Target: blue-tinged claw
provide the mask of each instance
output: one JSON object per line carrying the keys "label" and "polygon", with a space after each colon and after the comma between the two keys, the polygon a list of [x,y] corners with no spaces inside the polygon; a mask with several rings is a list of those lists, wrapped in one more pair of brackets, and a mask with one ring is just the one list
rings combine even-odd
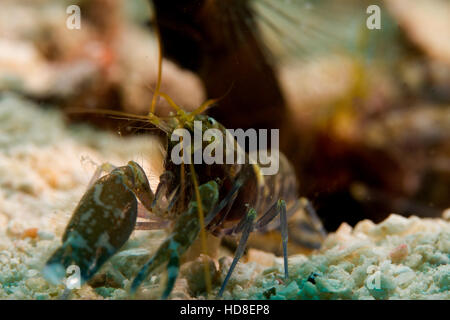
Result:
{"label": "blue-tinged claw", "polygon": [[110,173],[97,180],[85,193],[75,210],[62,238],[63,243],[50,258],[47,262],[43,272],[46,279],[53,283],[59,283],[64,279],[67,268],[73,264],[80,269],[81,285],[89,280],[111,256],[115,254],[129,238],[135,226],[137,217],[137,203],[136,194],[150,189],[142,169],[136,163],[130,162],[129,165],[115,169]]}

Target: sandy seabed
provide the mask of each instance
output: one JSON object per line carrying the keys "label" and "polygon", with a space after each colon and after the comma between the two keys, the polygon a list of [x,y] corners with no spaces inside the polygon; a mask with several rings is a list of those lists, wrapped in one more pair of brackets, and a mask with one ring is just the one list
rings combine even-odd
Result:
{"label": "sandy seabed", "polygon": [[[0,299],[57,299],[64,291],[64,285],[52,285],[42,277],[41,272],[46,260],[60,244],[61,236],[73,210],[84,192],[96,165],[106,161],[118,165],[134,160],[143,165],[154,188],[157,183],[157,178],[162,169],[163,152],[155,137],[123,137],[95,130],[87,126],[67,126],[59,112],[49,108],[43,108],[12,94],[1,94],[0,99]],[[269,253],[250,249],[247,260],[239,263],[223,296],[228,299],[450,299],[450,213],[447,209],[442,219],[405,218],[394,214],[378,225],[366,220],[362,221],[353,228],[345,224],[327,238],[322,249],[310,256],[300,255],[289,256],[290,279],[284,281],[282,259]],[[101,271],[110,281],[95,289],[87,285],[72,292],[71,299],[127,299],[130,280],[166,236],[166,231],[136,231],[124,247]],[[202,269],[199,261],[191,261],[181,267],[181,273],[171,298],[205,298],[201,295]],[[137,297],[151,299],[160,297],[162,276],[156,275],[146,281]],[[224,278],[232,257],[226,256],[216,263],[216,284],[212,293],[217,293],[218,286]]]}

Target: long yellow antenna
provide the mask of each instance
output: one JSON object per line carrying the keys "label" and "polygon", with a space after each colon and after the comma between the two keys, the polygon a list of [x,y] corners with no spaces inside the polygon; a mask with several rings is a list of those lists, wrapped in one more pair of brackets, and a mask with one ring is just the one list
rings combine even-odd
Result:
{"label": "long yellow antenna", "polygon": [[162,92],[157,93],[166,100],[172,108],[176,110],[179,115],[185,115],[185,114],[184,110],[180,107],[166,94]]}
{"label": "long yellow antenna", "polygon": [[118,111],[114,110],[104,109],[94,109],[72,108],[68,108],[66,112],[71,113],[96,114],[110,115],[119,119],[130,120],[142,121],[151,123],[157,127],[164,132],[169,132],[170,128],[167,124],[158,117],[153,114],[150,114],[146,116]]}
{"label": "long yellow antenna", "polygon": [[212,105],[216,103],[216,102],[220,100],[221,99],[212,99],[205,101],[203,104],[191,112],[191,115],[194,116],[202,113]]}
{"label": "long yellow antenna", "polygon": [[234,85],[235,84],[232,84],[226,93],[222,96],[218,98],[212,99],[210,99],[206,101],[201,105],[190,113],[191,117],[195,117],[197,115],[202,113],[206,110],[212,105],[216,103],[224,98],[229,94],[232,89]]}

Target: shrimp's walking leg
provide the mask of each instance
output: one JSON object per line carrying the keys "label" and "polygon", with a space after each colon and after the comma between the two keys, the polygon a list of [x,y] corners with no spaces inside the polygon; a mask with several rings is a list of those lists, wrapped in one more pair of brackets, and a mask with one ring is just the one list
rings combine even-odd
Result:
{"label": "shrimp's walking leg", "polygon": [[280,223],[282,239],[283,253],[284,260],[285,278],[287,281],[288,277],[288,258],[287,254],[288,232],[287,218],[286,209],[286,205],[284,200],[279,200],[277,205],[278,211],[280,215]]}
{"label": "shrimp's walking leg", "polygon": [[[249,176],[248,171],[241,173],[234,183],[231,189],[228,193],[220,202],[205,218],[205,225],[210,224],[219,213],[227,206],[229,210],[237,195],[240,189],[247,180]],[[226,216],[226,214],[224,214],[221,221],[216,222],[216,224],[220,224]]]}
{"label": "shrimp's walking leg", "polygon": [[178,275],[179,269],[179,264],[180,258],[176,250],[173,250],[169,260],[167,269],[168,273],[168,277],[165,290],[164,291],[162,297],[163,300],[167,299],[171,292],[175,284],[176,279]]}
{"label": "shrimp's walking leg", "polygon": [[256,217],[256,212],[252,207],[248,212],[246,216],[243,220],[241,224],[237,226],[236,230],[242,229],[242,235],[237,249],[236,250],[235,255],[229,270],[223,283],[218,294],[218,298],[222,297],[223,293],[228,282],[234,270],[234,269],[244,252],[248,238],[250,234],[253,230],[254,224],[253,222]]}
{"label": "shrimp's walking leg", "polygon": [[222,201],[205,217],[205,225],[207,225],[216,217],[218,213],[220,213],[223,208],[231,202],[229,201],[234,201],[235,196],[236,197],[237,193],[242,185],[242,183],[238,181],[234,184],[232,188]]}
{"label": "shrimp's walking leg", "polygon": [[[178,274],[178,260],[186,251],[196,239],[200,231],[200,225],[198,217],[198,205],[196,201],[191,201],[186,211],[182,213],[176,222],[173,230],[169,237],[163,242],[157,251],[153,256],[142,268],[132,283],[130,291],[134,294],[143,281],[156,269],[169,261],[169,279],[163,297],[167,297],[170,293]],[[200,186],[199,187],[200,196],[205,212],[209,212],[214,208],[217,203],[219,194],[218,186],[215,181],[211,181]]]}
{"label": "shrimp's walking leg", "polygon": [[288,258],[287,253],[288,233],[287,214],[286,209],[286,205],[285,201],[280,199],[280,200],[273,204],[273,206],[256,222],[255,227],[257,230],[261,230],[268,224],[278,215],[280,216],[280,226],[282,238],[283,254],[284,259],[284,263],[285,279],[288,279]]}

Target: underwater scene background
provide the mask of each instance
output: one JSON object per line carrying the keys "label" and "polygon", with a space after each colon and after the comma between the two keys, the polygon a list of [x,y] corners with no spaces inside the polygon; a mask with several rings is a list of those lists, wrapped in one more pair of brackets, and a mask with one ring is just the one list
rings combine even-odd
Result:
{"label": "underwater scene background", "polygon": [[[208,99],[218,99],[205,113],[230,129],[280,129],[280,149],[292,165],[290,176],[298,184],[297,197],[308,198],[327,234],[316,249],[297,243],[294,236],[308,234],[293,218],[289,220],[289,277],[285,279],[281,228],[251,233],[242,256],[223,291],[223,299],[449,299],[450,266],[450,2],[442,0],[324,1],[291,0],[167,1],[124,0],[3,0],[0,4],[0,299],[159,299],[171,275],[164,266],[147,277],[134,295],[129,292],[134,278],[169,236],[174,224],[151,220],[162,227],[135,231],[90,279],[78,288],[68,290],[70,272],[62,283],[53,283],[42,273],[50,256],[63,244],[64,231],[99,165],[106,162],[123,167],[132,159],[144,169],[152,190],[156,190],[164,169],[166,134],[151,123],[130,115],[147,116],[153,100],[157,117],[164,119],[174,116],[172,103],[154,93],[162,92],[187,111],[193,111]],[[179,272],[168,299],[215,299],[229,271],[240,237],[205,234],[209,254],[205,255],[200,239],[179,260]],[[161,84],[158,90],[158,59],[160,47],[163,54]],[[288,184],[285,178],[268,187],[277,190]]]}

